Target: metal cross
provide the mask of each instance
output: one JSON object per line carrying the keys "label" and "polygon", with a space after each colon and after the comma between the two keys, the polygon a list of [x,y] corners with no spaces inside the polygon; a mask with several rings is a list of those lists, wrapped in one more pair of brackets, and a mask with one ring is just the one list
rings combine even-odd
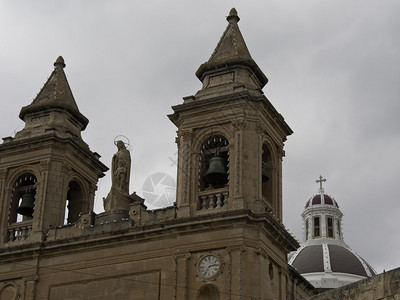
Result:
{"label": "metal cross", "polygon": [[319,180],[316,180],[316,183],[320,183],[320,191],[323,191],[322,182],[326,182],[327,180],[320,175],[319,178]]}

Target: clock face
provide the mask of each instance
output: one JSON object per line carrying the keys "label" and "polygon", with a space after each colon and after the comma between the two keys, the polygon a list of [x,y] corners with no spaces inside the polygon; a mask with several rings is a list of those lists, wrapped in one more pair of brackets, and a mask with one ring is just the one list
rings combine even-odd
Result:
{"label": "clock face", "polygon": [[205,255],[200,261],[198,267],[199,272],[203,277],[207,277],[208,278],[214,276],[219,271],[220,267],[220,260],[214,255]]}

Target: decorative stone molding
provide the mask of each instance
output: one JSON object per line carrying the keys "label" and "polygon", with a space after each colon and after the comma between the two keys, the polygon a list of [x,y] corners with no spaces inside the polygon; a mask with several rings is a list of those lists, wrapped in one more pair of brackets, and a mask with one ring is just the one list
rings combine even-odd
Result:
{"label": "decorative stone molding", "polygon": [[41,171],[46,171],[50,170],[51,166],[51,164],[49,160],[42,160],[41,162],[40,160],[40,165]]}
{"label": "decorative stone molding", "polygon": [[186,143],[184,147],[182,150],[183,159],[184,163],[183,164],[183,169],[180,171],[183,172],[179,175],[183,177],[183,196],[184,202],[187,202],[188,196],[188,181],[190,169],[189,162],[189,155],[190,151],[188,143],[187,145]]}
{"label": "decorative stone molding", "polygon": [[[240,179],[241,171],[240,173],[241,168],[241,164],[240,164],[242,160],[240,155],[242,150],[241,147],[242,143],[241,140],[241,136],[238,132],[236,140],[237,142],[237,146],[235,152],[235,175],[234,173],[235,181],[235,192],[238,196],[239,195],[241,190],[240,187]],[[232,176],[232,174],[229,175]]]}
{"label": "decorative stone molding", "polygon": [[259,120],[256,125],[256,129],[255,129],[257,133],[261,135],[263,139],[268,136],[269,136],[268,133],[263,125]]}
{"label": "decorative stone molding", "polygon": [[254,250],[257,255],[261,255],[263,258],[267,258],[268,256],[267,251],[266,253],[265,249],[263,249],[260,247],[259,247]]}
{"label": "decorative stone molding", "polygon": [[285,150],[283,150],[283,148],[279,146],[277,146],[277,150],[278,156],[282,161],[283,157],[285,157]]}
{"label": "decorative stone molding", "polygon": [[30,281],[36,281],[40,278],[36,275],[32,275],[34,276],[30,276],[24,277],[24,280],[25,282]]}
{"label": "decorative stone molding", "polygon": [[244,120],[245,119],[236,119],[231,122],[231,124],[235,131],[236,130],[241,130],[245,129],[247,125],[246,124]]}
{"label": "decorative stone molding", "polygon": [[245,246],[241,246],[237,245],[239,246],[230,246],[226,248],[227,253],[231,254],[232,252],[236,251],[245,252],[247,250]]}
{"label": "decorative stone molding", "polygon": [[190,258],[191,257],[191,253],[189,252],[179,253],[179,250],[177,250],[177,252],[174,256],[175,260],[182,259],[186,259],[186,260]]}
{"label": "decorative stone molding", "polygon": [[8,171],[8,169],[6,168],[0,168],[0,179],[5,179],[7,175]]}
{"label": "decorative stone molding", "polygon": [[182,137],[184,142],[191,140],[193,136],[194,133],[192,129],[188,130],[186,130],[178,131],[178,139]]}
{"label": "decorative stone molding", "polygon": [[62,170],[61,170],[62,172],[67,174],[69,175],[72,169],[71,165],[66,163],[65,162],[62,166]]}

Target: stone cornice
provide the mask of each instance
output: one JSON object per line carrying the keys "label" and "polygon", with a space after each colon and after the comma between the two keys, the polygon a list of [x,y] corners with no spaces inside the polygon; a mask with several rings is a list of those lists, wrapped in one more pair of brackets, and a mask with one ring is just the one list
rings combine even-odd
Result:
{"label": "stone cornice", "polygon": [[182,219],[162,220],[149,225],[126,227],[119,230],[91,235],[87,232],[83,235],[75,238],[67,237],[61,240],[49,241],[38,244],[25,245],[20,247],[0,249],[0,261],[14,260],[17,254],[20,258],[32,256],[32,251],[45,255],[53,255],[73,251],[84,251],[84,249],[93,246],[97,248],[108,247],[113,247],[117,244],[123,245],[132,242],[141,243],[155,239],[168,239],[174,236],[199,233],[211,230],[222,230],[231,228],[234,223],[240,224],[244,227],[248,224],[260,224],[270,233],[269,238],[275,239],[277,243],[281,243],[285,250],[289,252],[298,248],[298,243],[287,231],[284,226],[267,213],[261,214],[254,214],[247,210],[245,211],[224,212],[220,214],[214,214]]}
{"label": "stone cornice", "polygon": [[78,150],[85,154],[86,158],[94,163],[104,172],[108,171],[108,167],[103,164],[98,158],[101,157],[96,153],[92,152],[87,145],[87,144],[82,141],[72,138],[63,138],[58,136],[54,133],[49,133],[44,135],[18,140],[13,140],[6,143],[0,144],[0,151],[5,151],[11,149],[21,148],[25,146],[31,150],[35,148],[35,143],[39,149],[43,147],[39,143],[56,141],[62,143],[68,143]]}

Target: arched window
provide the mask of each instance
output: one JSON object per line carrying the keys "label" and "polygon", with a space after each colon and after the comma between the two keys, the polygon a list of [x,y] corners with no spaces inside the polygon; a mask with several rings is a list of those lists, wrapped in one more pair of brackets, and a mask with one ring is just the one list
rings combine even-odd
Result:
{"label": "arched window", "polygon": [[220,294],[216,286],[209,284],[210,285],[206,285],[200,288],[198,295],[197,300],[219,300],[220,298]]}
{"label": "arched window", "polygon": [[333,217],[327,216],[326,221],[326,236],[330,238],[333,238],[334,236],[333,221]]}
{"label": "arched window", "polygon": [[307,242],[308,238],[309,228],[308,219],[306,219],[305,222],[305,239]]}
{"label": "arched window", "polygon": [[274,279],[274,270],[272,262],[270,262],[269,265],[269,277],[271,281]]}
{"label": "arched window", "polygon": [[313,218],[313,225],[314,237],[320,237],[321,233],[320,232],[320,217],[318,216]]}
{"label": "arched window", "polygon": [[8,223],[11,224],[18,222],[30,220],[33,218],[34,212],[34,208],[36,193],[36,184],[37,180],[35,176],[31,173],[24,173],[17,178],[13,185],[12,190]]}
{"label": "arched window", "polygon": [[86,212],[87,208],[86,202],[83,195],[84,195],[81,187],[77,181],[74,180],[69,183],[67,195],[65,215],[65,219],[64,223],[69,224],[76,222],[79,218],[81,212]]}
{"label": "arched window", "polygon": [[199,173],[199,190],[201,191],[209,189],[215,189],[225,187],[229,181],[229,151],[228,147],[229,143],[225,137],[221,135],[212,135],[203,142],[200,150]]}
{"label": "arched window", "polygon": [[265,199],[272,205],[272,181],[271,179],[273,174],[272,169],[272,160],[270,151],[265,143],[264,145],[263,143],[262,150],[262,172],[261,176],[262,178],[262,194]]}

